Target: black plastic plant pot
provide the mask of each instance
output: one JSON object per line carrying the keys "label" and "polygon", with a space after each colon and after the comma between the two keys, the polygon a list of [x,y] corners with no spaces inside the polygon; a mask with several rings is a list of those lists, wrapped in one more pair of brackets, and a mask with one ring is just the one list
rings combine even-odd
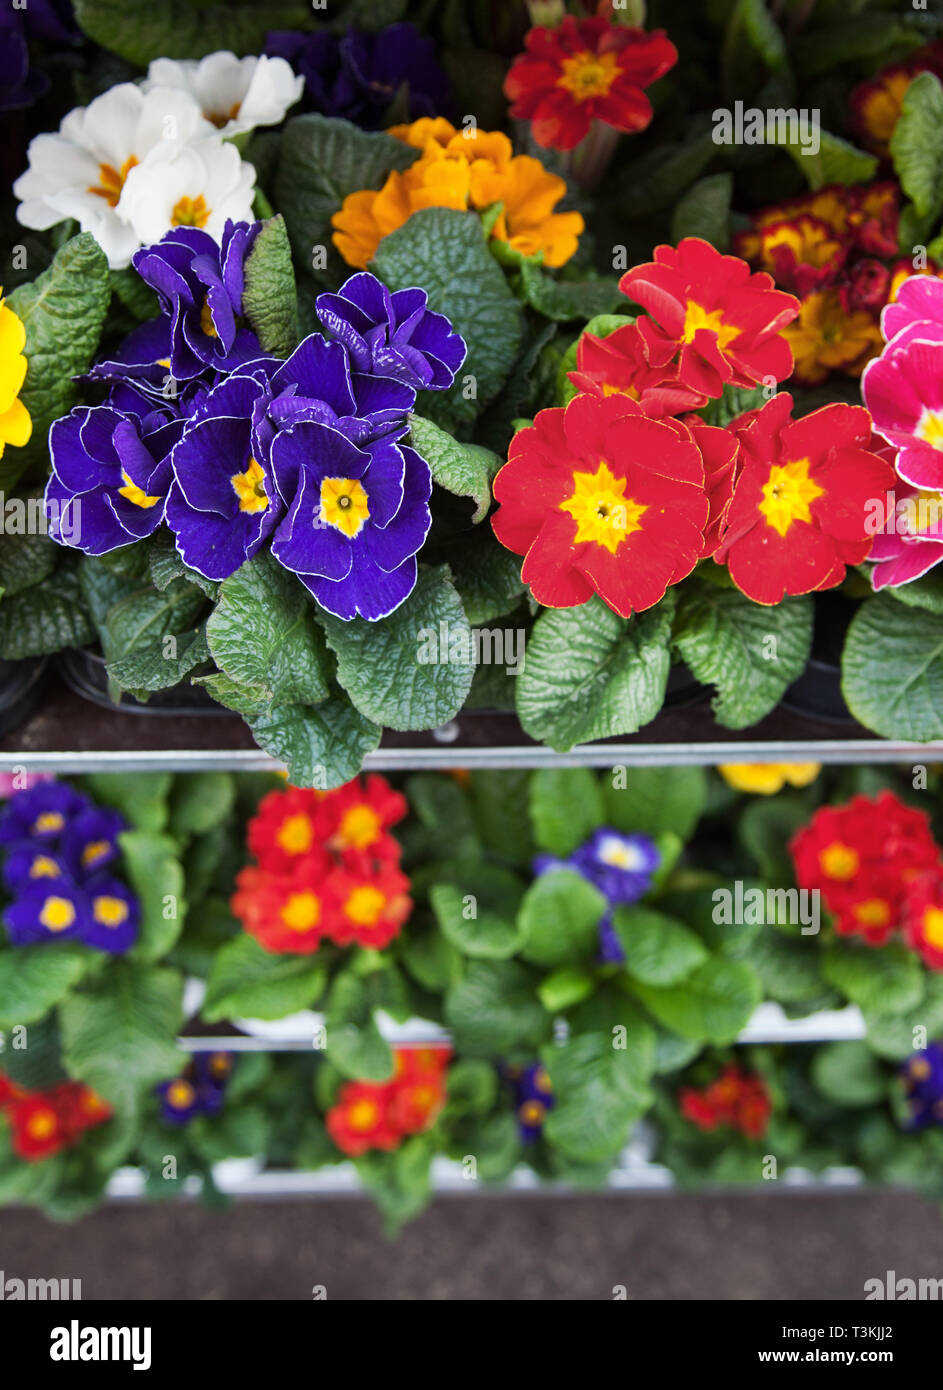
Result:
{"label": "black plastic plant pot", "polygon": [[697,680],[683,662],[677,662],[670,665],[663,708],[677,709],[702,702],[710,697],[710,689]]}
{"label": "black plastic plant pot", "polygon": [[841,691],[841,658],[846,632],[857,607],[857,602],[837,593],[815,595],[815,607],[812,649],[805,671],[785,692],[781,703],[784,708],[811,718],[838,723],[854,723]]}
{"label": "black plastic plant pot", "polygon": [[12,662],[0,658],[0,736],[10,733],[23,723],[39,701],[48,661],[46,657]]}
{"label": "black plastic plant pot", "polygon": [[211,698],[204,688],[184,682],[170,688],[153,693],[147,703],[142,703],[126,692],[117,703],[110,697],[105,659],[99,652],[89,649],[70,649],[59,654],[57,658],[58,670],[66,684],[78,695],[102,707],[139,715],[168,716],[193,715],[224,716],[232,713]]}

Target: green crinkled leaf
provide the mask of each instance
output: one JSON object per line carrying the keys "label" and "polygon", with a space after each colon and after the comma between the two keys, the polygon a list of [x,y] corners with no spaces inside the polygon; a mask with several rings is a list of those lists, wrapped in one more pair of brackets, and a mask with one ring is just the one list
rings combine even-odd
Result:
{"label": "green crinkled leaf", "polygon": [[[337,678],[359,711],[370,720],[397,730],[426,730],[446,724],[459,712],[469,691],[475,668],[470,628],[446,566],[420,569],[416,586],[404,603],[387,617],[371,623],[359,617],[346,622],[321,609],[316,614],[337,657]],[[443,630],[447,636],[448,660],[444,660],[441,645]]]}
{"label": "green crinkled leaf", "polygon": [[[0,546],[0,597],[7,601],[49,578],[53,573],[61,554],[59,547],[45,534],[16,534],[11,528],[11,519],[8,513],[5,518],[2,542]],[[0,495],[0,510],[5,500]],[[6,499],[7,506],[14,499]],[[37,502],[38,507],[42,509],[42,502]],[[5,648],[0,647],[6,656]]]}
{"label": "green crinkled leaf", "polygon": [[671,241],[676,244],[685,237],[699,237],[709,242],[722,252],[727,252],[729,245],[729,225],[734,176],[728,172],[705,177],[694,184],[678,201],[673,214],[671,228]]}
{"label": "green crinkled leaf", "polygon": [[147,4],[128,5],[125,0],[75,0],[75,18],[84,32],[99,44],[142,68],[157,57],[197,59],[222,49],[242,55],[262,53],[269,29],[303,29],[310,18],[310,6],[302,0],[268,0],[262,8],[253,0],[230,0],[226,3],[196,3],[192,0],[148,0]]}
{"label": "green crinkled leaf", "polygon": [[152,582],[158,590],[163,591],[175,580],[183,578],[196,585],[211,599],[216,599],[219,589],[219,583],[208,579],[186,565],[176,549],[172,535],[165,529],[153,536],[148,554],[149,571]]}
{"label": "green crinkled leaf", "polygon": [[646,906],[635,905],[616,908],[613,918],[613,924],[626,956],[626,970],[637,980],[649,985],[670,986],[682,981],[707,960],[708,953],[700,939],[682,923]]}
{"label": "green crinkled leaf", "polygon": [[177,776],[173,785],[170,814],[170,827],[173,835],[182,840],[193,835],[206,835],[225,823],[233,807],[235,798],[235,783],[231,773],[207,771]]}
{"label": "green crinkled leaf", "polygon": [[717,155],[718,148],[713,139],[712,130],[695,132],[683,142],[673,146],[661,144],[622,168],[613,182],[618,214],[630,221],[642,220],[675,204],[677,200],[698,178]]}
{"label": "green crinkled leaf", "polygon": [[863,724],[883,737],[921,742],[943,737],[943,615],[924,611],[916,621],[903,614],[898,600],[884,594],[865,600],[851,622],[845,641],[842,660],[842,692],[852,714]]}
{"label": "green crinkled leaf", "polygon": [[312,1007],[322,995],[327,979],[325,967],[311,955],[281,955],[268,952],[246,933],[242,933],[216,951],[200,1015],[208,1024],[236,1017],[275,1020]]}
{"label": "green crinkled leaf", "polygon": [[943,23],[939,17],[928,14],[908,13],[902,8],[890,13],[855,13],[852,23],[846,13],[826,27],[816,27],[800,35],[793,45],[794,58],[800,70],[810,75],[830,72],[843,63],[864,63],[866,71],[874,71],[887,62],[889,53],[894,52],[895,59],[903,55],[908,48],[917,48],[943,32]]}
{"label": "green crinkled leaf", "polygon": [[[360,771],[365,755],[379,747],[381,728],[368,719],[338,690],[316,707],[298,704],[274,705],[251,716],[248,721],[252,733],[261,748],[286,766],[289,780],[294,786],[330,789],[347,783]],[[209,687],[214,697],[226,703],[218,685]]]}
{"label": "green crinkled leaf", "polygon": [[348,1078],[375,1081],[387,1081],[393,1074],[393,1056],[388,1043],[381,1037],[373,1016],[376,1005],[372,998],[369,984],[348,970],[336,976],[327,999],[325,1020],[328,1058],[335,1068]]}
{"label": "green crinkled leaf", "polygon": [[51,945],[47,943],[0,949],[0,1029],[28,1024],[43,1018],[82,978],[95,955],[91,949],[66,941]]}
{"label": "green crinkled leaf", "polygon": [[624,768],[619,766],[603,779],[602,790],[605,804],[604,823],[626,833],[644,833],[654,838],[672,831],[684,840],[691,836],[705,807],[707,796],[707,777],[703,767],[677,766],[655,768],[639,767]]}
{"label": "green crinkled leaf", "polygon": [[[308,113],[288,120],[282,136],[280,162],[274,188],[275,202],[285,220],[297,267],[311,267],[314,251],[322,247],[326,262],[320,269],[330,271],[334,288],[348,268],[333,247],[331,218],[349,194],[366,189],[380,189],[391,171],[406,169],[420,155],[416,149],[384,133],[363,132],[346,120]],[[424,284],[421,278],[413,283]]]}
{"label": "green crinkled leaf", "polygon": [[562,868],[545,873],[535,880],[524,895],[518,915],[518,926],[522,939],[521,956],[535,964],[550,967],[593,961],[597,952],[599,923],[607,908],[607,901],[599,891],[573,870]]}
{"label": "green crinkled leaf", "polygon": [[535,992],[535,979],[531,972],[515,961],[472,960],[468,964],[460,980],[449,989],[445,997],[445,1017],[454,1034],[457,1053],[468,1056],[499,1057],[519,1049],[533,1050],[548,1034],[550,1022]]}
{"label": "green crinkled leaf", "polygon": [[520,935],[515,921],[521,894],[521,882],[509,871],[485,865],[479,865],[451,881],[434,884],[429,891],[430,903],[440,928],[447,940],[466,955],[475,958],[505,959],[516,953],[520,945]]}
{"label": "green crinkled leaf", "polygon": [[517,868],[530,870],[535,849],[528,810],[529,774],[525,769],[478,769],[472,776],[470,788],[476,824],[484,844],[496,858]]}
{"label": "green crinkled leaf", "polygon": [[879,949],[844,941],[833,943],[822,951],[822,974],[825,981],[865,1011],[902,1012],[917,1007],[924,995],[924,975],[917,956],[900,944],[891,943]]}
{"label": "green crinkled leaf", "polygon": [[633,987],[634,991],[659,1022],[680,1035],[693,1041],[727,1044],[733,1041],[749,1019],[761,996],[759,981],[753,971],[743,963],[713,957],[677,986],[658,988],[635,981]]}
{"label": "green crinkled leaf", "polygon": [[498,264],[490,254],[478,214],[431,207],[413,214],[406,223],[381,241],[371,269],[393,290],[419,286],[426,290],[430,309],[446,315],[467,344],[468,356],[450,391],[422,396],[422,412],[445,425],[471,421],[500,392],[516,360],[524,329],[523,315]]}
{"label": "green crinkled leaf", "polygon": [[816,1051],[811,1063],[811,1078],[817,1090],[836,1106],[857,1108],[875,1105],[885,1100],[888,1087],[887,1075],[865,1042],[856,1040],[841,1040],[825,1045]]}
{"label": "green crinkled leaf", "polygon": [[771,608],[754,603],[738,591],[701,583],[681,595],[672,643],[698,681],[717,687],[712,706],[719,724],[732,728],[745,728],[759,721],[776,706],[787,688],[803,673],[811,649],[813,609],[810,597],[788,599]]}
{"label": "green crinkled leaf", "polygon": [[778,71],[788,65],[788,53],[782,32],[771,16],[764,0],[737,0],[730,22],[726,44],[730,43],[732,30],[742,30],[755,53],[760,56],[770,71]]}
{"label": "green crinkled leaf", "polygon": [[119,838],[122,854],[122,871],[139,899],[141,914],[140,934],[130,954],[133,959],[153,963],[166,954],[176,942],[183,927],[186,909],[184,877],[176,842],[168,836],[138,830],[123,833]]}
{"label": "green crinkled leaf", "polygon": [[284,218],[279,214],[264,223],[253,244],[244,268],[243,310],[264,351],[284,358],[288,357],[299,341],[297,294],[290,247]]}
{"label": "green crinkled leaf", "polygon": [[833,183],[848,185],[870,182],[878,170],[878,158],[859,149],[849,142],[824,130],[817,131],[819,147],[815,153],[806,153],[812,147],[790,138],[790,132],[768,124],[766,132],[766,143],[770,145],[778,144],[787,151],[803,174],[813,191]]}
{"label": "green crinkled leaf", "polygon": [[783,793],[767,798],[755,797],[746,806],[740,819],[738,829],[739,836],[762,876],[770,883],[779,884],[791,883],[794,877],[793,868],[788,846],[794,834],[808,821],[812,809],[807,801],[793,794]]}
{"label": "green crinkled leaf", "polygon": [[542,1048],[541,1057],[550,1077],[555,1102],[544,1123],[544,1139],[571,1157],[584,1162],[614,1157],[627,1141],[630,1127],[648,1108],[652,1099],[650,1090],[641,1082],[629,1048],[617,1049],[606,1035],[591,1033],[572,1038],[561,1046],[549,1045]]}
{"label": "green crinkled leaf", "polygon": [[164,638],[189,630],[206,604],[206,598],[202,591],[182,579],[171,584],[162,592],[149,588],[136,591],[119,600],[108,609],[101,641],[108,663],[133,655],[141,648],[150,650]]}
{"label": "green crinkled leaf", "polygon": [[413,446],[428,464],[435,483],[454,495],[470,498],[476,503],[472,521],[477,524],[485,518],[491,504],[491,482],[502,461],[492,452],[477,445],[462,443],[433,423],[414,414],[410,418],[410,433]]}
{"label": "green crinkled leaf", "polygon": [[182,1021],[182,978],[176,971],[115,961],[101,977],[59,1004],[64,1059],[70,1075],[87,1083],[120,1110],[132,1110],[141,1093],[179,1070],[182,1059],[175,1040]]}
{"label": "green crinkled leaf", "polygon": [[68,413],[78,399],[78,390],[71,378],[86,371],[95,355],[111,294],[107,260],[91,233],[82,233],[65,244],[57,253],[51,265],[34,281],[20,286],[9,295],[7,304],[25,324],[28,368],[19,398],[32,418],[32,436],[23,448],[9,449],[0,462],[0,484],[8,488],[27,465],[48,460],[47,434],[52,421]]}
{"label": "green crinkled leaf", "polygon": [[917,213],[932,225],[943,210],[943,150],[940,143],[940,132],[943,127],[943,85],[933,72],[920,72],[911,82],[904,96],[901,114],[894,127],[890,142],[890,148],[895,170],[903,190],[912,200]]}
{"label": "green crinkled leaf", "polygon": [[561,858],[567,857],[587,839],[606,820],[602,793],[598,779],[589,769],[541,768],[534,773],[530,783],[530,814],[540,848]]}
{"label": "green crinkled leaf", "polygon": [[[479,627],[512,612],[519,604],[525,589],[521,576],[521,559],[499,544],[489,528],[482,528],[452,548],[449,559],[453,582],[458,592],[468,621],[474,627]],[[524,628],[505,629],[505,652],[507,652],[507,633],[511,632],[515,650],[510,655],[524,656]],[[513,659],[505,662],[506,667],[516,665]]]}
{"label": "green crinkled leaf", "polygon": [[151,773],[145,778],[135,773],[97,773],[84,776],[83,783],[96,802],[119,810],[133,828],[154,833],[161,831],[167,826],[168,809],[167,800],[172,782],[171,773]]}
{"label": "green crinkled leaf", "polygon": [[577,743],[634,732],[657,715],[663,702],[669,666],[668,645],[672,606],[670,599],[626,622],[611,610],[596,596],[581,607],[545,611],[538,620],[528,641],[525,670],[517,680],[517,711],[525,732],[563,752]]}
{"label": "green crinkled leaf", "polygon": [[313,605],[299,580],[267,554],[258,554],[221,584],[218,604],[208,620],[206,634],[211,654],[221,670],[236,683],[263,690],[268,700],[277,706],[295,704],[316,705],[328,697],[328,663],[323,637],[313,615]]}
{"label": "green crinkled leaf", "polygon": [[148,641],[137,647],[128,655],[108,664],[108,678],[114,687],[132,692],[139,697],[151,692],[170,688],[182,682],[188,674],[211,659],[204,632],[201,628],[190,632],[171,634],[174,643],[170,646],[165,639]]}
{"label": "green crinkled leaf", "polygon": [[786,1004],[800,1004],[804,1001],[813,1001],[821,996],[824,984],[820,967],[820,954],[816,942],[805,937],[790,937],[770,926],[766,926],[757,932],[747,947],[746,958],[758,974],[762,983],[765,997]]}
{"label": "green crinkled leaf", "polygon": [[901,1061],[911,1055],[920,1036],[915,1030],[922,1028],[926,1030],[925,1039],[932,1040],[943,1035],[943,975],[934,972],[926,976],[924,997],[909,1010],[895,1011],[892,1006],[881,1003],[874,1009],[864,1010],[868,1045],[880,1056],[893,1061]]}
{"label": "green crinkled leaf", "polygon": [[43,583],[37,584],[11,598],[0,598],[0,651],[7,660],[18,660],[55,652],[72,647],[82,647],[95,639],[96,631],[86,608],[76,573],[71,567],[63,567]]}
{"label": "green crinkled leaf", "polygon": [[520,265],[519,291],[524,302],[548,319],[563,321],[578,319],[589,320],[597,316],[615,312],[626,303],[618,288],[618,278],[613,277],[579,282],[553,278],[530,260],[523,260]]}

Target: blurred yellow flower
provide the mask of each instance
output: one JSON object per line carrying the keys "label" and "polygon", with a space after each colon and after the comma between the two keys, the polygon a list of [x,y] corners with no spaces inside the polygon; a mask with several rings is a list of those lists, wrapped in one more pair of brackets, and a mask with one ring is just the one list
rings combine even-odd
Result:
{"label": "blurred yellow flower", "polygon": [[557,213],[552,210],[567,191],[564,180],[548,172],[537,158],[514,154],[509,138],[501,132],[485,132],[476,128],[459,131],[443,118],[424,118],[410,125],[394,126],[388,134],[421,150],[420,158],[404,172],[392,171],[380,191],[366,190],[350,194],[332,220],[335,244],[347,263],[363,270],[372,260],[381,239],[402,225],[414,212],[431,206],[474,211],[499,208],[490,235],[529,257],[542,251],[546,266],[562,266],[575,252],[585,223],[578,212]]}
{"label": "blurred yellow flower", "polygon": [[821,770],[821,765],[817,763],[798,763],[792,764],[759,763],[755,764],[732,764],[720,765],[718,769],[725,781],[736,790],[770,796],[778,792],[787,784],[797,787],[807,786],[816,778]]}
{"label": "blurred yellow flower", "polygon": [[32,424],[28,411],[18,398],[27,370],[27,360],[23,353],[26,340],[25,328],[21,320],[7,305],[0,290],[0,458],[7,444],[20,447],[28,443],[32,430]]}

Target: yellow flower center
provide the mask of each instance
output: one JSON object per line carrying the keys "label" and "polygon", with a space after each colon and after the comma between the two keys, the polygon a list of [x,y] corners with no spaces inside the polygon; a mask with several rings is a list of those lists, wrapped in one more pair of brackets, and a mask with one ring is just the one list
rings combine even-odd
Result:
{"label": "yellow flower center", "polygon": [[161,500],[159,496],[150,496],[134,483],[126,472],[122,470],[121,475],[124,485],[118,489],[120,495],[133,504],[145,509],[152,507]]}
{"label": "yellow flower center", "polygon": [[203,116],[208,120],[218,129],[225,127],[231,120],[235,120],[238,116],[241,108],[241,102],[235,102],[228,113],[203,111]]}
{"label": "yellow flower center", "polygon": [[216,329],[208,299],[205,299],[201,310],[200,319],[200,327],[202,332],[209,337],[218,338],[218,333]]}
{"label": "yellow flower center", "polygon": [[76,913],[73,903],[65,898],[53,896],[46,899],[39,915],[39,919],[43,926],[54,933],[70,928],[75,920]]}
{"label": "yellow flower center", "polygon": [[890,906],[885,900],[877,899],[867,899],[855,905],[853,910],[856,921],[866,927],[885,927],[890,923]]}
{"label": "yellow flower center", "polygon": [[64,818],[61,813],[54,811],[48,811],[39,815],[33,825],[33,834],[56,833],[64,827]]}
{"label": "yellow flower center", "polygon": [[923,918],[923,934],[927,943],[937,949],[943,949],[943,910],[931,906],[925,910]]}
{"label": "yellow flower center", "polygon": [[87,191],[102,198],[113,208],[118,204],[125,181],[131,169],[137,165],[139,161],[133,153],[121,166],[120,170],[116,170],[113,166],[107,163],[101,163],[99,169],[100,184],[89,186]]}
{"label": "yellow flower center", "polygon": [[104,840],[87,843],[82,852],[81,858],[83,866],[90,867],[95,864],[98,860],[107,855],[111,847],[109,842]]}
{"label": "yellow flower center", "polygon": [[518,1114],[522,1123],[527,1126],[536,1126],[541,1124],[546,1114],[546,1108],[543,1103],[535,1099],[528,1099],[519,1108]]}
{"label": "yellow flower center", "polygon": [[860,863],[859,853],[853,848],[837,841],[823,849],[819,857],[820,867],[827,878],[843,881],[850,880],[857,874]]}
{"label": "yellow flower center", "polygon": [[824,494],[824,490],[809,477],[810,462],[808,458],[771,467],[769,478],[762,490],[763,498],[758,507],[769,525],[784,537],[795,521],[810,522],[810,504]]}
{"label": "yellow flower center", "polygon": [[370,805],[360,803],[352,806],[342,816],[336,835],[337,840],[343,845],[357,849],[366,849],[377,837],[381,828],[381,817]]}
{"label": "yellow flower center", "polygon": [[167,1088],[166,1099],[173,1109],[186,1109],[191,1105],[195,1097],[195,1092],[190,1083],[183,1079],[177,1079]]}
{"label": "yellow flower center", "polygon": [[682,343],[692,343],[698,330],[707,329],[716,335],[718,346],[722,349],[742,331],[737,325],[725,324],[722,310],[707,311],[703,306],[692,300],[687,302],[685,318],[682,334]]}
{"label": "yellow flower center", "polygon": [[297,814],[285,818],[277,831],[276,838],[279,845],[287,854],[302,854],[307,852],[311,847],[313,839],[313,829],[309,818],[303,814]]}
{"label": "yellow flower center", "polygon": [[347,899],[344,906],[345,914],[356,924],[362,926],[374,926],[380,918],[386,903],[386,897],[380,890],[372,886],[366,885],[355,888]]}
{"label": "yellow flower center", "polygon": [[367,496],[359,480],[346,478],[324,478],[321,485],[319,520],[335,527],[352,539],[358,534],[370,515]]}
{"label": "yellow flower center", "polygon": [[205,200],[202,194],[193,199],[186,195],[182,196],[174,206],[171,215],[171,226],[191,226],[203,229],[213,210],[206,206]]}
{"label": "yellow flower center", "polygon": [[563,60],[561,64],[563,71],[556,84],[568,91],[579,101],[607,95],[619,73],[618,56],[613,52],[598,54],[587,51],[575,54]]}
{"label": "yellow flower center", "polygon": [[926,1079],[931,1073],[931,1068],[929,1063],[923,1058],[914,1058],[909,1064],[908,1069],[909,1075],[919,1080]]}
{"label": "yellow flower center", "polygon": [[289,930],[300,934],[311,931],[318,925],[321,914],[320,900],[313,891],[301,891],[289,895],[281,909],[280,914],[283,923]]}
{"label": "yellow flower center", "polygon": [[936,450],[943,450],[943,411],[939,410],[934,411],[925,407],[915,428],[915,435]]}
{"label": "yellow flower center", "polygon": [[379,1116],[379,1108],[375,1101],[368,1098],[361,1098],[352,1105],[348,1112],[348,1122],[351,1128],[359,1132],[365,1132],[371,1129],[376,1123]]}
{"label": "yellow flower center", "polygon": [[269,502],[265,486],[265,476],[260,464],[251,456],[244,472],[231,476],[231,484],[239,500],[239,510],[248,513],[257,513],[267,509]]}
{"label": "yellow flower center", "polygon": [[30,878],[55,878],[60,876],[60,871],[56,862],[47,856],[39,855],[34,858],[29,871]]}
{"label": "yellow flower center", "polygon": [[55,1113],[50,1109],[36,1111],[28,1121],[26,1127],[30,1137],[39,1140],[47,1139],[57,1131],[57,1121]]}
{"label": "yellow flower center", "polygon": [[128,918],[129,910],[127,903],[122,899],[114,896],[102,895],[94,899],[93,906],[93,914],[96,922],[109,928],[116,928]]}
{"label": "yellow flower center", "polygon": [[552,1087],[549,1075],[547,1071],[544,1067],[540,1067],[534,1075],[533,1079],[533,1083],[537,1089],[546,1094],[552,1093]]}
{"label": "yellow flower center", "polygon": [[570,514],[578,522],[574,543],[588,542],[605,547],[611,554],[615,554],[626,537],[641,528],[640,518],[647,509],[646,505],[639,504],[626,495],[627,480],[615,478],[605,461],[601,461],[596,473],[574,472],[574,490],[571,496],[560,504],[560,509]]}

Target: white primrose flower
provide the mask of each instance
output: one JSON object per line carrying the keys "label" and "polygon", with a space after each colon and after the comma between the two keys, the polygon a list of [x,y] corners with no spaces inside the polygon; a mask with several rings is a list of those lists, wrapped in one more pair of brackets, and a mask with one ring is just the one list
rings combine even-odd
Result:
{"label": "white primrose flower", "polygon": [[197,226],[220,242],[226,220],[253,221],[252,206],[255,189],[255,168],[241,158],[235,146],[215,134],[187,141],[166,141],[152,149],[148,156],[129,172],[123,186],[118,211],[132,230],[136,245],[156,243],[171,227]]}
{"label": "white primrose flower", "polygon": [[160,58],[150,62],[144,90],[157,86],[176,88],[188,92],[199,105],[204,116],[226,137],[252,130],[255,126],[278,124],[283,120],[288,109],[301,98],[305,79],[295,75],[289,63],[281,57],[251,56],[240,58],[230,51],[218,51],[198,61],[182,61]]}
{"label": "white primrose flower", "polygon": [[31,141],[28,153],[29,167],[14,183],[13,192],[21,202],[16,214],[21,225],[42,230],[71,217],[77,220],[82,230],[92,232],[114,269],[125,267],[141,241],[120,206],[127,177],[157,148],[216,133],[191,95],[178,89],[153,87],[145,93],[137,84],[123,82],[96,98],[86,107],[75,108],[62,120],[58,133],[41,133]]}

